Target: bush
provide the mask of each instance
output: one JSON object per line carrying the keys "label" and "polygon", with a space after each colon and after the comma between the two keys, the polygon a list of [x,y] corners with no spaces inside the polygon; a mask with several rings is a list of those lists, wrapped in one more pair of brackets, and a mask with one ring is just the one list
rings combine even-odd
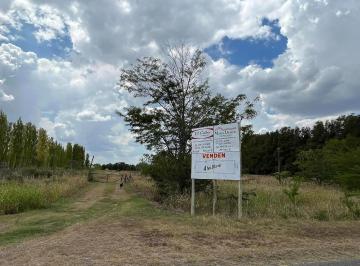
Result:
{"label": "bush", "polygon": [[296,205],[297,201],[297,198],[299,194],[299,190],[302,180],[302,178],[300,177],[295,177],[290,184],[289,188],[288,189],[284,189],[283,191],[287,196],[289,200],[290,200],[293,205]]}

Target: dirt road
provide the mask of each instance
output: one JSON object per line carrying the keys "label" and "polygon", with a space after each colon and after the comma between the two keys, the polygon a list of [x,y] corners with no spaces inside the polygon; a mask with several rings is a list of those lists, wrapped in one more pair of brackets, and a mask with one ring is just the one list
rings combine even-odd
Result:
{"label": "dirt road", "polygon": [[343,222],[335,223],[311,223],[291,224],[291,221],[284,221],[288,224],[274,224],[270,221],[253,222],[249,221],[240,222],[230,221],[220,218],[199,217],[192,219],[186,214],[175,214],[159,208],[139,197],[119,188],[118,184],[111,185],[99,183],[69,206],[73,213],[84,212],[94,213],[98,210],[103,210],[100,214],[51,234],[0,247],[0,265],[7,265],[282,265],[334,260],[360,258],[360,226],[358,222],[349,223]]}

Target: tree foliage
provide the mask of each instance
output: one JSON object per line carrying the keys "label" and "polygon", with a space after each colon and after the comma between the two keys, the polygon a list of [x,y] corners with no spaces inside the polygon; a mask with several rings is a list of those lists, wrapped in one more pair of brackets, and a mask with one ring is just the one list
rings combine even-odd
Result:
{"label": "tree foliage", "polygon": [[[322,162],[322,153],[318,152],[331,140],[338,140],[345,139],[348,135],[360,139],[360,115],[351,114],[346,116],[341,116],[336,119],[324,122],[318,121],[311,129],[310,127],[296,128],[284,127],[278,130],[261,134],[255,134],[251,129],[247,129],[243,135],[242,152],[243,168],[244,172],[255,174],[271,174],[278,171],[278,159],[277,148],[281,149],[279,155],[281,171],[289,171],[293,174],[301,170],[295,161],[305,156],[312,158],[320,164],[315,166],[320,171],[320,166],[325,162]],[[316,179],[321,183],[320,179],[327,179],[327,177],[323,176]],[[326,171],[326,166],[321,167]],[[309,153],[304,153],[304,151],[309,151]],[[308,169],[307,171],[314,171],[312,170]]]}
{"label": "tree foliage", "polygon": [[45,129],[37,129],[33,124],[29,123],[24,124],[20,118],[14,123],[8,122],[6,114],[0,110],[0,167],[8,167],[12,168],[27,167],[48,167],[52,168],[59,167],[71,167],[72,163],[78,168],[83,167],[85,162],[85,149],[81,145],[75,144],[76,146],[75,158],[73,158],[73,150],[71,142],[68,144],[66,149],[59,143],[48,135]]}
{"label": "tree foliage", "polygon": [[[217,124],[234,122],[242,118],[251,118],[255,116],[254,103],[248,100],[244,94],[240,94],[233,98],[228,99],[221,95],[212,95],[207,80],[204,76],[204,72],[206,65],[206,59],[202,52],[185,45],[175,47],[168,47],[165,60],[157,58],[147,57],[138,60],[136,64],[127,69],[122,70],[119,83],[120,87],[136,97],[140,97],[145,101],[142,107],[132,106],[126,109],[125,112],[119,113],[130,127],[131,132],[135,134],[136,140],[157,154],[153,161],[154,166],[158,161],[172,161],[169,169],[163,170],[163,175],[161,179],[154,177],[160,187],[165,183],[173,189],[182,191],[188,187],[190,179],[190,172],[189,155],[191,151],[191,129],[199,127]],[[239,112],[239,105],[243,111]]]}

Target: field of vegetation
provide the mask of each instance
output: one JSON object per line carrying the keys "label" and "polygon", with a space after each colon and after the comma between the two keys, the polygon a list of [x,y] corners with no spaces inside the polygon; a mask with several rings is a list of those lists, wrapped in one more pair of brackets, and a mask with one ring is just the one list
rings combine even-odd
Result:
{"label": "field of vegetation", "polygon": [[6,180],[0,181],[0,214],[12,214],[28,210],[45,208],[63,197],[68,197],[76,192],[87,184],[86,175],[77,173],[76,175],[71,174],[67,174],[63,176],[57,176],[50,178],[38,178],[40,179],[27,178],[20,180]]}
{"label": "field of vegetation", "polygon": [[[289,218],[310,219],[323,221],[332,220],[351,220],[360,218],[360,202],[357,194],[350,194],[346,193],[338,187],[329,185],[321,185],[311,182],[298,182],[295,180],[289,180],[281,182],[271,176],[245,176],[242,181],[243,193],[243,217],[246,219],[256,219],[260,218],[275,219],[285,219]],[[175,193],[163,199],[159,195],[158,191],[155,184],[151,178],[144,177],[136,179],[130,185],[131,189],[148,199],[154,201],[159,201],[167,207],[185,212],[189,212],[190,208],[190,193]],[[237,213],[237,182],[231,181],[217,181],[217,196],[216,213],[223,216],[232,217],[236,217]],[[195,203],[196,213],[207,215],[212,215],[212,208],[213,190],[212,186],[209,186],[202,191],[196,192]]]}

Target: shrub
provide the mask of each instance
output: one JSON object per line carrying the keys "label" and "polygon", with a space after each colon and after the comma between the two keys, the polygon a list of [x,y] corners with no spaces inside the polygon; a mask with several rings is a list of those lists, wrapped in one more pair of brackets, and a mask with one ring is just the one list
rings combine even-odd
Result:
{"label": "shrub", "polygon": [[292,202],[293,205],[296,205],[297,201],[297,198],[299,194],[299,190],[302,180],[302,178],[300,177],[294,177],[288,189],[284,189],[283,192],[287,195],[288,199]]}

